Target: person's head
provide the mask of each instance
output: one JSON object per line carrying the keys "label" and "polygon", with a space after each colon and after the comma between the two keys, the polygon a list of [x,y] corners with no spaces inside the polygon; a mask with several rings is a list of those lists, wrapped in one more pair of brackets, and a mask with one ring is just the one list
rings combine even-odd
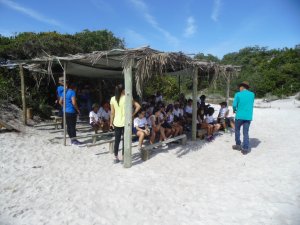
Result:
{"label": "person's head", "polygon": [[76,91],[77,89],[77,84],[76,83],[72,83],[68,85],[68,88],[73,90]]}
{"label": "person's head", "polygon": [[155,107],[153,110],[153,115],[155,115],[155,117],[159,117],[161,113],[161,111],[160,107]]}
{"label": "person's head", "polygon": [[209,107],[207,110],[208,115],[211,116],[214,114],[214,108],[213,107]]}
{"label": "person's head", "polygon": [[244,81],[243,82],[238,85],[240,86],[238,86],[240,91],[247,89],[248,90],[250,88],[249,83],[250,82]]}
{"label": "person's head", "polygon": [[193,102],[193,100],[192,99],[188,99],[188,102],[187,102],[189,106],[191,106]]}
{"label": "person's head", "polygon": [[161,92],[159,91],[157,91],[156,94],[156,96],[161,96]]}
{"label": "person's head", "polygon": [[119,102],[122,94],[123,96],[125,93],[125,89],[123,85],[121,84],[120,84],[116,86],[115,89],[115,97],[118,104],[119,104]]}
{"label": "person's head", "polygon": [[169,113],[167,112],[172,112],[174,108],[172,104],[169,104],[167,107],[166,112]]}
{"label": "person's head", "polygon": [[109,102],[108,104],[107,102],[103,104],[103,108],[107,113],[110,109],[110,107]]}
{"label": "person's head", "polygon": [[174,108],[177,110],[179,107],[179,102],[175,102],[174,104]]}
{"label": "person's head", "polygon": [[[63,86],[64,84],[64,77],[62,76],[63,77],[59,77],[58,84]],[[68,81],[66,78],[66,83],[68,86]]]}
{"label": "person's head", "polygon": [[205,102],[206,98],[206,96],[205,95],[201,95],[200,98],[201,102]]}
{"label": "person's head", "polygon": [[221,102],[220,104],[221,108],[223,108],[227,107],[227,103],[225,102]]}
{"label": "person's head", "polygon": [[142,108],[137,112],[139,113],[137,113],[139,118],[141,119],[145,117],[146,112],[144,108]]}
{"label": "person's head", "polygon": [[96,112],[99,110],[99,104],[98,103],[94,103],[92,106],[93,111]]}

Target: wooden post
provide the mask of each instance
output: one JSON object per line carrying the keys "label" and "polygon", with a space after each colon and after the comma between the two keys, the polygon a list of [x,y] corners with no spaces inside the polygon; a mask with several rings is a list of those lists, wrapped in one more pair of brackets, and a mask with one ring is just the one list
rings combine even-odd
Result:
{"label": "wooden post", "polygon": [[25,89],[25,85],[24,72],[22,64],[19,64],[19,70],[21,81],[21,92],[22,102],[23,118],[23,124],[25,125],[27,124],[26,107]]}
{"label": "wooden post", "polygon": [[194,141],[196,140],[197,130],[197,95],[198,77],[198,68],[194,68],[193,81],[193,97],[192,114],[192,140]]}
{"label": "wooden post", "polygon": [[103,86],[102,79],[100,80],[98,80],[98,85],[99,91],[98,95],[99,93],[99,101],[101,105],[103,102]]}
{"label": "wooden post", "polygon": [[178,82],[179,92],[181,95],[181,75],[179,73],[178,78]]}
{"label": "wooden post", "polygon": [[64,79],[64,91],[63,106],[63,120],[64,136],[64,146],[66,146],[66,109],[65,111],[66,107],[66,91],[67,87],[66,82],[66,76],[67,62],[64,62],[64,69],[63,73]]}
{"label": "wooden post", "polygon": [[230,87],[230,75],[229,73],[226,77],[227,85],[226,95],[226,99],[227,105],[229,105],[229,101]]}
{"label": "wooden post", "polygon": [[123,138],[124,144],[124,168],[130,168],[132,165],[132,66],[129,66],[123,70],[125,82],[125,126]]}

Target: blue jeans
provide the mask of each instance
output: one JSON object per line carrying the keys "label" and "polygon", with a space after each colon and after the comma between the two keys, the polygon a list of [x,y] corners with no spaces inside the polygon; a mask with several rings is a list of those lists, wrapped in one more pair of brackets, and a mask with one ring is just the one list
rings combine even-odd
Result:
{"label": "blue jeans", "polygon": [[236,145],[241,145],[240,134],[240,129],[242,125],[243,127],[243,146],[242,146],[245,151],[249,151],[249,129],[251,121],[249,120],[244,120],[236,119],[235,122],[235,139]]}

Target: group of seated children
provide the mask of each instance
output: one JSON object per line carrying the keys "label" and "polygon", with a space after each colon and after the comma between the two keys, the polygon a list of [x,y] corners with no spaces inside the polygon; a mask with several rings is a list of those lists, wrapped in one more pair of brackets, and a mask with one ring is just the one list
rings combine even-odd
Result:
{"label": "group of seated children", "polygon": [[89,114],[90,122],[90,124],[94,129],[96,133],[100,129],[104,132],[108,132],[110,128],[110,117],[111,115],[110,106],[108,103],[104,103],[102,107],[99,107],[99,104],[95,103],[92,106],[92,110]]}
{"label": "group of seated children", "polygon": [[[137,136],[139,141],[138,145],[138,149],[141,149],[143,142],[146,137],[149,138],[150,144],[154,144],[156,140],[159,141],[164,141],[170,138],[183,134],[184,131],[190,131],[192,120],[192,115],[193,109],[192,105],[193,101],[192,99],[186,100],[184,96],[180,96],[179,101],[174,102],[174,104],[169,104],[166,108],[162,101],[162,97],[159,92],[159,96],[152,95],[147,102],[143,102],[142,106],[133,122],[133,133]],[[207,134],[207,141],[213,141],[214,133],[221,129],[223,129],[226,133],[227,127],[234,128],[234,122],[233,118],[229,117],[229,110],[226,102],[220,102],[221,107],[216,121],[213,116],[215,111],[213,107],[205,103],[206,95],[202,95],[199,102],[197,104],[197,129],[205,129]],[[109,131],[110,107],[108,103],[103,104],[102,108],[96,102],[92,107],[93,110],[90,113],[90,123],[96,131],[100,129],[104,132]]]}

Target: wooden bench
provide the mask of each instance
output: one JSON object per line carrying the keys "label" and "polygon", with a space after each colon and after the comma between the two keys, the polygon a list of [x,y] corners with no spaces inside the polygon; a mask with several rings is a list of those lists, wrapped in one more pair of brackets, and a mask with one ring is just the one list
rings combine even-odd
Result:
{"label": "wooden bench", "polygon": [[62,121],[62,117],[58,116],[50,116],[50,118],[54,120],[55,123],[60,122]]}
{"label": "wooden bench", "polygon": [[86,145],[81,147],[92,147],[97,145],[106,144],[104,143],[109,143],[109,151],[112,155],[114,152],[114,148],[115,138],[113,138],[108,140],[102,141],[100,142],[96,144],[97,143],[89,144]]}
{"label": "wooden bench", "polygon": [[180,140],[182,145],[185,145],[187,141],[187,136],[184,134],[166,140],[166,141],[159,142],[149,145],[146,146],[141,149],[141,157],[144,162],[150,158],[150,152],[156,150],[153,148],[160,146],[164,144],[166,144]]}
{"label": "wooden bench", "polygon": [[73,140],[75,139],[90,138],[91,136],[92,140],[92,143],[95,144],[97,140],[97,136],[98,137],[108,136],[114,134],[114,132],[109,132],[105,133],[100,133],[92,134],[77,136],[69,139]]}
{"label": "wooden bench", "polygon": [[54,123],[50,123],[44,124],[34,125],[35,128],[44,127],[51,126],[55,126],[53,127],[57,130],[60,125],[61,127],[61,122],[56,122]]}

